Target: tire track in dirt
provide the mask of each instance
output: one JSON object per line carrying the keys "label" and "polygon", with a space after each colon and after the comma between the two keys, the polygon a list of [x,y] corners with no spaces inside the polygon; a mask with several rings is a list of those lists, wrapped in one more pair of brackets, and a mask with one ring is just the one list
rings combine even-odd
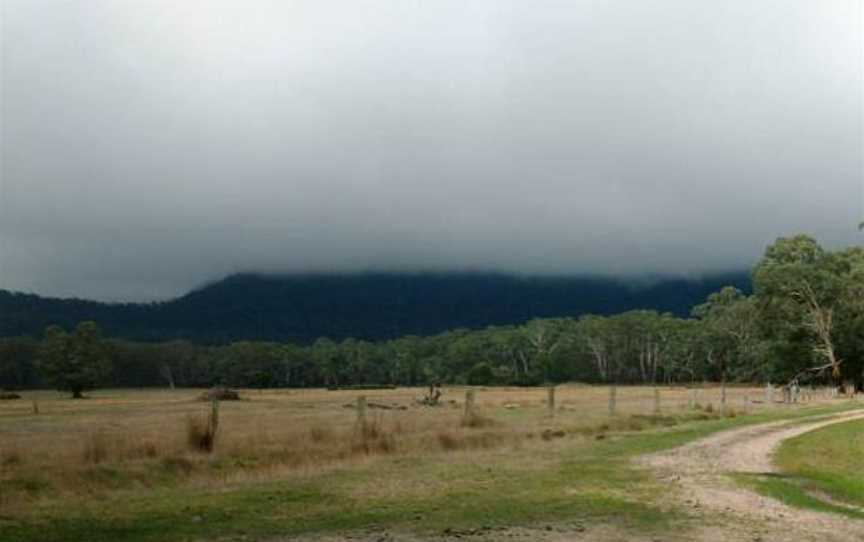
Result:
{"label": "tire track in dirt", "polygon": [[728,475],[734,473],[777,473],[771,459],[782,441],[830,425],[864,418],[864,409],[810,421],[782,421],[725,431],[668,451],[642,456],[637,462],[654,470],[658,477],[674,487],[668,498],[698,514],[705,521],[689,539],[710,541],[714,540],[784,542],[817,540],[821,542],[864,540],[864,521],[858,521],[838,515],[793,508],[737,485]]}

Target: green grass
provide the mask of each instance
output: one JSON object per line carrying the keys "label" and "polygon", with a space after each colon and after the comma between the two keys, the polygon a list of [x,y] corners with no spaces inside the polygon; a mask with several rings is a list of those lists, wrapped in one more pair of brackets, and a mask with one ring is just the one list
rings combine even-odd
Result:
{"label": "green grass", "polygon": [[757,490],[793,506],[837,513],[864,520],[864,472],[861,468],[861,459],[864,454],[864,421],[858,420],[838,424],[810,432],[784,442],[778,450],[775,461],[780,474],[776,476],[750,476],[739,478]]}
{"label": "green grass", "polygon": [[[5,542],[96,541],[130,542],[252,538],[360,530],[388,530],[435,534],[447,528],[462,529],[557,522],[612,522],[626,529],[660,533],[686,527],[688,513],[659,506],[657,498],[669,489],[630,461],[636,455],[668,449],[718,431],[741,425],[830,413],[849,408],[842,406],[698,420],[692,414],[676,417],[639,417],[641,430],[601,433],[605,438],[572,435],[546,443],[536,439],[520,448],[507,447],[476,453],[443,453],[403,457],[378,457],[367,462],[280,481],[228,481],[199,488],[177,485],[148,490],[122,489],[94,498],[49,498],[37,500],[27,517],[4,517],[0,508],[0,537]],[[100,476],[118,476],[115,472],[99,472]]]}
{"label": "green grass", "polygon": [[770,476],[754,474],[739,474],[735,476],[738,482],[762,494],[773,498],[794,507],[809,509],[817,511],[834,513],[857,519],[864,519],[864,514],[856,510],[826,501],[812,493],[813,487],[807,488],[808,480],[782,475],[778,476],[774,475]]}

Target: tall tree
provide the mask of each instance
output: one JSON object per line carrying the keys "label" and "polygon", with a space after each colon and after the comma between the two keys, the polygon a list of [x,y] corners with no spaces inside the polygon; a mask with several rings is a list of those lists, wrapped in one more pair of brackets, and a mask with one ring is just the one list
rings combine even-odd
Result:
{"label": "tall tree", "polygon": [[[853,284],[850,280],[850,260],[837,253],[826,252],[811,236],[799,235],[791,238],[781,238],[769,247],[754,271],[754,283],[757,294],[762,301],[763,314],[774,326],[770,331],[778,341],[787,341],[802,337],[809,338],[813,356],[804,363],[799,362],[798,369],[819,371],[828,370],[835,379],[840,377],[842,362],[835,345],[835,329],[838,322],[836,317],[849,295]],[[809,367],[815,360],[817,367]]]}
{"label": "tall tree", "polygon": [[82,398],[84,391],[95,388],[110,375],[112,366],[108,346],[102,338],[101,330],[95,322],[87,321],[78,324],[74,332],[70,334],[58,326],[51,326],[46,329],[45,336],[39,352],[38,363],[39,370],[43,373],[47,380],[61,390],[70,391],[73,398]]}
{"label": "tall tree", "polygon": [[761,363],[764,359],[758,323],[758,313],[754,299],[746,296],[739,290],[733,287],[725,287],[719,292],[710,295],[706,302],[694,308],[693,314],[702,321],[706,355],[709,366],[713,366],[719,373],[721,382],[725,384],[731,370],[740,378],[749,380],[761,374]]}

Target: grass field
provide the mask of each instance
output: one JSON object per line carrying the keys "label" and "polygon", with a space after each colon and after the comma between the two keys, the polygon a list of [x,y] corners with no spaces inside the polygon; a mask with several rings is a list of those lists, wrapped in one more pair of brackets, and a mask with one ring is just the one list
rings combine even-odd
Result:
{"label": "grass field", "polygon": [[[477,388],[476,415],[467,425],[463,419],[464,388],[445,389],[444,407],[417,406],[424,389],[365,391],[285,390],[243,391],[244,401],[222,403],[215,451],[208,454],[190,448],[187,434],[191,419],[206,415],[210,406],[195,399],[201,390],[108,390],[92,393],[90,399],[74,401],[52,392],[25,394],[24,400],[0,403],[0,533],[4,542],[39,540],[178,540],[277,536],[382,529],[425,534],[439,533],[447,529],[473,529],[544,522],[598,522],[613,519],[625,529],[664,532],[687,523],[686,513],[654,504],[664,488],[628,461],[636,454],[662,449],[735,425],[845,408],[843,401],[787,405],[761,403],[763,390],[730,387],[725,414],[720,409],[718,388],[701,389],[695,398],[700,408],[691,408],[692,394],[685,388],[661,388],[661,413],[655,414],[654,391],[646,387],[621,387],[617,393],[617,414],[609,417],[607,388],[571,385],[557,387],[555,416],[549,415],[544,388]],[[350,407],[362,392],[369,404],[365,428],[358,427],[356,410]]]}
{"label": "grass field", "polygon": [[857,420],[834,425],[808,433],[784,442],[775,456],[775,462],[780,472],[780,476],[766,477],[754,477],[750,481],[759,491],[792,505],[822,511],[833,512],[864,520],[864,471],[861,466],[864,455],[864,421]]}

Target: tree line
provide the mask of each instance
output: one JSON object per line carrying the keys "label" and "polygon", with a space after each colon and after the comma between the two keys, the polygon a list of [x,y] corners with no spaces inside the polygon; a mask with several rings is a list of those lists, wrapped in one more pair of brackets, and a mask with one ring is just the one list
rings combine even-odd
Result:
{"label": "tree line", "polygon": [[481,330],[458,329],[431,336],[409,336],[383,341],[317,339],[312,345],[256,341],[242,341],[216,347],[180,340],[152,344],[102,337],[97,324],[87,321],[68,331],[52,325],[41,338],[13,337],[0,339],[0,388],[55,387],[77,394],[94,386],[142,387],[146,386],[341,387],[368,385],[420,385],[442,383],[534,385],[567,381],[633,383],[677,383],[707,380],[761,382],[861,380],[864,356],[864,250],[856,247],[829,251],[809,236],[781,238],[769,247],[753,271],[754,294],[746,295],[734,287],[723,287],[694,308],[689,319],[651,310],[634,310],[615,315],[533,319],[521,325],[489,327]]}

